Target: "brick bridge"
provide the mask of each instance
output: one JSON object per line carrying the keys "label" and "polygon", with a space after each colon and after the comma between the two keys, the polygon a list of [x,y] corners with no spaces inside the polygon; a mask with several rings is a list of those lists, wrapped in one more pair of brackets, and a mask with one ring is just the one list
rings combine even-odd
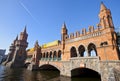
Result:
{"label": "brick bridge", "polygon": [[[59,60],[54,61],[50,60],[52,61],[47,60],[49,61],[41,60],[39,61],[39,65],[37,65],[37,69],[35,64],[30,61],[32,60],[26,60],[26,63],[31,62],[31,63],[28,68],[29,70],[33,70],[40,69],[41,67],[45,67],[46,70],[47,69],[51,69],[48,67],[52,67],[51,66],[56,68],[60,73],[60,75],[65,76],[71,77],[79,74],[80,71],[78,70],[85,68],[83,69],[87,69],[96,73],[96,75],[99,75],[101,80],[102,81],[111,81],[111,80],[115,81],[119,81],[120,80],[115,80],[119,78],[119,76],[114,76],[116,75],[115,71],[118,70],[118,71],[116,72],[120,74],[120,61],[100,61],[99,57],[73,57],[75,58],[71,58],[70,61],[59,61],[61,60],[57,61]],[[76,70],[79,71],[74,74],[74,71]],[[45,69],[43,68],[41,68],[43,69]]]}
{"label": "brick bridge", "polygon": [[100,9],[99,17],[100,21],[96,29],[92,26],[89,27],[88,31],[85,30],[87,29],[82,29],[81,33],[78,31],[74,33],[68,34],[68,31],[65,23],[63,24],[61,32],[61,41],[56,41],[39,46],[38,42],[36,42],[34,48],[32,48],[27,51],[28,57],[26,61],[26,63],[30,63],[30,65],[28,67],[29,70],[32,70],[42,68],[50,69],[50,66],[52,66],[59,70],[60,71],[60,75],[68,76],[70,77],[76,75],[78,75],[81,70],[79,70],[84,68],[87,70],[92,71],[99,75],[102,81],[112,81],[116,80],[117,81],[119,79],[116,75],[116,69],[119,73],[120,65],[120,53],[118,48],[116,32],[115,32],[110,9],[106,9],[108,8],[102,3]]}
{"label": "brick bridge", "polygon": [[97,57],[73,57],[75,58],[71,58],[70,61],[40,61],[39,63],[39,67],[46,65],[50,65],[55,67],[59,70],[61,75],[68,76],[72,77],[71,76],[71,71],[78,68],[88,68],[95,71],[99,73],[99,68],[97,68],[95,67],[99,65],[98,61],[99,63],[99,58]]}

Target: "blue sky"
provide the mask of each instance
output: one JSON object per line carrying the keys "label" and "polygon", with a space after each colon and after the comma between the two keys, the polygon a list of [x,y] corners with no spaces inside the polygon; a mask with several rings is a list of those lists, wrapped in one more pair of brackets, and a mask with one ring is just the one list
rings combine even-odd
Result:
{"label": "blue sky", "polygon": [[68,33],[73,33],[71,32],[79,31],[83,28],[86,28],[91,25],[96,27],[96,23],[97,25],[99,21],[98,13],[99,15],[100,5],[101,1],[103,1],[106,6],[111,10],[114,24],[115,27],[120,27],[120,0],[0,0],[0,47],[1,49],[5,49],[8,51],[5,53],[9,53],[8,52],[9,47],[13,41],[16,37],[16,36],[20,34],[20,33],[24,28],[26,24],[27,28],[28,35],[28,41],[29,43],[28,48],[29,48],[33,47],[36,40],[38,40],[40,45],[45,44],[43,43],[51,42],[55,40],[60,40],[61,38],[61,27],[64,22],[66,23],[68,29]]}

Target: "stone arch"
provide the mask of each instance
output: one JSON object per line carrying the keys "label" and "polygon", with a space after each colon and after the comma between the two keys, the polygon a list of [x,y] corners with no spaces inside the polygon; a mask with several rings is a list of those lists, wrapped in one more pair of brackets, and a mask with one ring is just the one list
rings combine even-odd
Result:
{"label": "stone arch", "polygon": [[82,45],[81,44],[78,48],[78,53],[79,51],[80,57],[86,56],[85,55],[85,47]]}
{"label": "stone arch", "polygon": [[75,47],[73,45],[70,50],[70,57],[72,58],[73,57],[77,57],[77,52]]}
{"label": "stone arch", "polygon": [[90,56],[97,56],[97,52],[96,45],[94,43],[90,43],[87,48],[88,50],[89,57]]}
{"label": "stone arch", "polygon": [[56,65],[50,64],[42,64],[38,67],[41,69],[44,69],[49,70],[51,68],[48,67],[42,68],[40,67],[47,66],[51,66],[55,68],[60,72],[61,72],[60,67]]}
{"label": "stone arch", "polygon": [[[79,68],[81,67],[78,67],[71,70],[71,77],[80,76],[93,77],[99,77],[97,78],[101,79],[101,76],[99,72],[89,68],[83,68],[85,67]],[[91,76],[91,74],[92,74],[92,75]]]}

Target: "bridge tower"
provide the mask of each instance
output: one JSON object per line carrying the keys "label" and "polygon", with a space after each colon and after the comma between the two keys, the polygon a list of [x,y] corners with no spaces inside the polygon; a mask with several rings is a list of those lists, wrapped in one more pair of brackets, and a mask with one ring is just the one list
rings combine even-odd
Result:
{"label": "bridge tower", "polygon": [[18,39],[18,35],[11,45],[9,49],[9,51],[8,56],[6,60],[3,64],[5,65],[9,62],[13,60],[12,59],[14,55],[15,48],[15,44]]}
{"label": "bridge tower", "polygon": [[68,35],[68,30],[67,30],[65,22],[64,22],[63,26],[62,24],[61,36],[62,48],[61,46],[62,52],[62,54],[64,54],[65,44],[65,40]]}
{"label": "bridge tower", "polygon": [[32,57],[32,63],[33,61],[35,65],[39,65],[39,61],[41,52],[41,48],[38,43],[38,42],[37,40],[34,46],[34,53]]}
{"label": "bridge tower", "polygon": [[106,9],[108,8],[103,4],[103,1],[101,4],[99,16],[100,20],[100,26],[104,28],[104,29],[107,28],[114,28],[113,21],[112,22],[112,17],[110,9]]}
{"label": "bridge tower", "polygon": [[[103,34],[104,34],[102,38],[101,36],[102,40],[100,38],[101,44],[100,45],[101,49],[99,50],[98,48],[98,51],[102,50],[101,51],[102,52],[99,52],[101,59],[102,58],[101,60],[118,60],[119,58],[118,54],[117,56],[118,52],[117,40],[116,37],[117,39],[116,32],[115,31],[113,22],[111,13],[110,9],[107,8],[103,3],[102,1],[100,8],[100,12],[99,15],[100,21],[98,27],[102,28],[101,29],[102,32],[103,30]],[[102,51],[103,48],[105,50],[103,51]],[[111,49],[111,53],[110,55],[110,51]],[[104,55],[101,54],[106,54]]]}
{"label": "bridge tower", "polygon": [[26,49],[28,45],[27,39],[28,35],[26,31],[26,26],[24,30],[24,31],[20,33],[20,37],[17,41],[16,39],[15,46],[15,50],[13,54],[14,55],[12,59],[10,67],[11,66],[13,68],[19,67],[23,67],[24,65],[24,63],[27,57]]}
{"label": "bridge tower", "polygon": [[32,70],[37,70],[39,67],[39,62],[41,54],[41,48],[38,43],[38,42],[37,40],[34,46],[34,51],[33,55],[31,59],[31,63],[28,67],[27,69]]}

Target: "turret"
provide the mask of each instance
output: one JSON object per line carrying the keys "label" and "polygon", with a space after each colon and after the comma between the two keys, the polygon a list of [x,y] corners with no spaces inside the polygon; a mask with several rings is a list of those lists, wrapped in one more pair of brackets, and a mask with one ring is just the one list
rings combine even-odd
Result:
{"label": "turret", "polygon": [[62,26],[61,34],[61,38],[62,42],[65,41],[65,38],[67,34],[67,30],[65,22]]}
{"label": "turret", "polygon": [[112,17],[110,9],[106,9],[108,8],[103,4],[103,1],[101,4],[99,16],[100,20],[99,27],[100,25],[103,29],[108,28],[114,28],[113,21],[112,22]]}
{"label": "turret", "polygon": [[38,43],[38,42],[37,40],[34,46],[34,53],[32,57],[32,62],[36,63],[35,64],[35,65],[39,65],[39,61],[41,52],[41,48]]}
{"label": "turret", "polygon": [[20,40],[27,40],[28,35],[26,31],[26,27],[25,25],[24,31],[20,33]]}

